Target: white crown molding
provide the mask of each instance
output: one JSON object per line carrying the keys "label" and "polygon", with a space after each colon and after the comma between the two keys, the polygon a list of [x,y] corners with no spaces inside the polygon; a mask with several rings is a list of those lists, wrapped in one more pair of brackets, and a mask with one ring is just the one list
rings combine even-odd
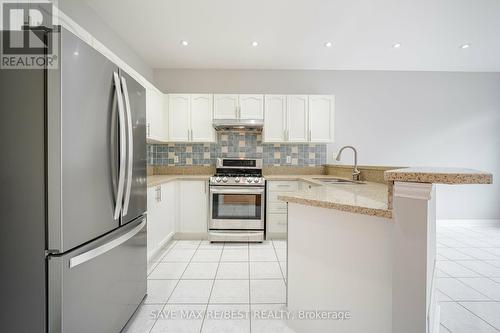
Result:
{"label": "white crown molding", "polygon": [[433,186],[433,184],[429,183],[423,183],[401,182],[394,182],[394,196],[398,197],[421,200],[430,200]]}

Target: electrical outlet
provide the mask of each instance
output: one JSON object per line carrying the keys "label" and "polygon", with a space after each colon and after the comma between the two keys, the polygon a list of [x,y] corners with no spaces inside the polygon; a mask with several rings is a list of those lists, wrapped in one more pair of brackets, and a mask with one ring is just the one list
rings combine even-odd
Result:
{"label": "electrical outlet", "polygon": [[286,158],[286,162],[289,163],[291,163],[291,156],[287,156]]}
{"label": "electrical outlet", "polygon": [[174,156],[174,163],[179,163],[179,157],[178,156]]}

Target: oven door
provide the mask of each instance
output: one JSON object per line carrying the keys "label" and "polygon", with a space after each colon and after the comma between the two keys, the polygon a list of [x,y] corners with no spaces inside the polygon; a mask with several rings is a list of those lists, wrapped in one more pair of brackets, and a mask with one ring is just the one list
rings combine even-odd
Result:
{"label": "oven door", "polygon": [[210,212],[211,216],[209,229],[254,230],[264,230],[264,214],[265,192],[264,187],[254,187],[232,186],[216,187],[210,187]]}

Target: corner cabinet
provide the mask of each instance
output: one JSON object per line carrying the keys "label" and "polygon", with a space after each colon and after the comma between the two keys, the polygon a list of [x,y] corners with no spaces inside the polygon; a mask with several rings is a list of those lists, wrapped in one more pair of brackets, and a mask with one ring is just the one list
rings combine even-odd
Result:
{"label": "corner cabinet", "polygon": [[212,123],[213,117],[213,95],[209,94],[170,94],[168,107],[169,113],[169,141],[174,142],[212,142],[216,139]]}
{"label": "corner cabinet", "polygon": [[206,238],[208,227],[208,180],[175,180],[156,186],[148,187],[147,192],[147,207],[148,211],[147,216],[147,245],[148,259],[154,257],[162,247],[172,238],[181,239],[195,239]]}
{"label": "corner cabinet", "polygon": [[146,137],[148,142],[153,143],[159,143],[168,142],[169,138],[168,127],[168,96],[152,89],[146,89]]}
{"label": "corner cabinet", "polygon": [[259,94],[214,94],[214,119],[264,119],[264,96]]}
{"label": "corner cabinet", "polygon": [[326,143],[333,142],[334,138],[334,96],[330,95],[266,95],[265,98],[264,142],[291,142],[304,143],[311,142]]}

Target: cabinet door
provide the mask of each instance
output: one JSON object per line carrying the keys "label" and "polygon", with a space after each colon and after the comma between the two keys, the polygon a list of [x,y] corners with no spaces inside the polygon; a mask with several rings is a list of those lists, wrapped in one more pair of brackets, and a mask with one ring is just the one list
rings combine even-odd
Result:
{"label": "cabinet door", "polygon": [[311,95],[309,98],[309,132],[310,130],[309,138],[311,142],[333,142],[334,114],[334,97],[330,95]]}
{"label": "cabinet door", "polygon": [[213,117],[213,95],[209,94],[192,94],[191,97],[191,124],[192,136],[191,140],[195,142],[214,142],[214,130],[212,125]]}
{"label": "cabinet door", "polygon": [[146,129],[146,133],[148,141],[156,142],[168,142],[168,114],[167,110],[168,105],[165,105],[164,100],[164,94],[155,91],[151,89],[146,89],[146,116],[147,120]]}
{"label": "cabinet door", "polygon": [[166,223],[165,232],[168,234],[175,234],[176,230],[176,223],[178,215],[178,211],[177,206],[178,202],[177,197],[177,182],[169,182],[164,184],[162,188],[162,194],[164,199],[164,203],[162,206],[162,215],[165,216],[165,225]]}
{"label": "cabinet door", "polygon": [[286,125],[286,95],[265,95],[265,103],[264,110],[265,114],[264,119],[264,132],[263,138],[264,142],[282,142],[287,140]]}
{"label": "cabinet door", "polygon": [[189,141],[190,121],[190,94],[169,94],[169,137],[170,141],[184,142]]}
{"label": "cabinet door", "polygon": [[238,95],[232,94],[214,94],[214,119],[237,119],[238,115]]}
{"label": "cabinet door", "polygon": [[289,142],[304,142],[308,141],[308,95],[288,95],[287,98],[287,116],[288,138]]}
{"label": "cabinet door", "polygon": [[207,221],[208,181],[179,181],[179,221],[180,222],[179,231],[183,233],[203,233],[207,232]]}
{"label": "cabinet door", "polygon": [[162,224],[159,204],[160,206],[159,197],[160,193],[158,193],[162,186],[155,186],[147,188],[147,248],[148,258],[153,255],[158,248],[159,239],[158,236],[158,226]]}
{"label": "cabinet door", "polygon": [[240,110],[239,115],[241,119],[264,119],[264,95],[248,94],[244,94],[239,96],[239,106]]}

